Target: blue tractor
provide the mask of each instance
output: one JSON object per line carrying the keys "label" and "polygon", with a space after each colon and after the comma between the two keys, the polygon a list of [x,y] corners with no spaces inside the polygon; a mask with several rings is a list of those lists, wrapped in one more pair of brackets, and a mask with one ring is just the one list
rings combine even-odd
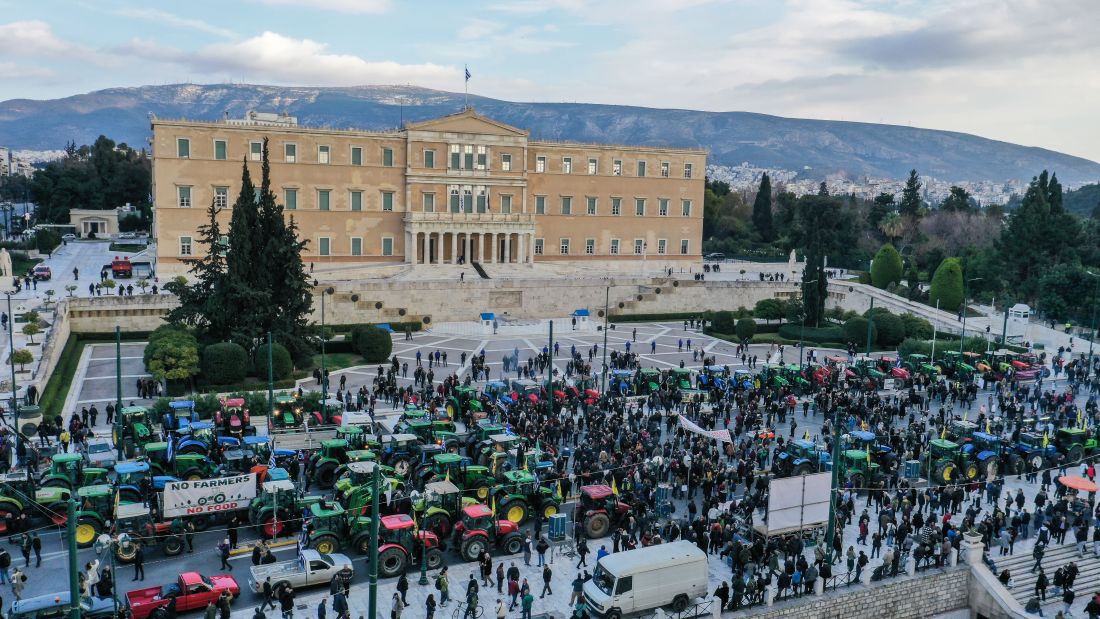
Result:
{"label": "blue tractor", "polygon": [[831,460],[830,455],[827,451],[818,450],[816,444],[807,440],[795,440],[787,443],[783,450],[776,455],[773,471],[777,477],[799,476],[823,471]]}
{"label": "blue tractor", "polygon": [[174,452],[178,454],[196,453],[197,454],[210,455],[218,442],[218,438],[215,432],[215,425],[210,422],[201,421],[195,422],[185,422],[181,419],[181,425],[177,432],[179,436],[176,443]]}
{"label": "blue tractor", "polygon": [[698,376],[697,381],[697,387],[701,389],[708,389],[715,388],[722,392],[727,392],[730,388],[732,383],[728,367],[716,365],[709,365],[704,367]]}
{"label": "blue tractor", "polygon": [[125,461],[115,465],[114,469],[119,503],[138,503],[142,502],[141,484],[143,479],[150,478],[152,482],[152,491],[162,491],[166,483],[180,480],[174,476],[152,475],[150,464],[144,461]]}
{"label": "blue tractor", "polygon": [[608,392],[615,395],[624,396],[631,396],[635,394],[635,373],[633,370],[621,369],[612,370],[608,385]]}
{"label": "blue tractor", "polygon": [[1035,470],[1041,470],[1059,463],[1061,458],[1054,442],[1037,433],[1029,432],[1024,432],[1019,435],[1019,439],[1015,446],[1015,451],[1019,458],[1016,464],[1015,474],[1022,474],[1026,472],[1029,464]]}
{"label": "blue tractor", "polygon": [[979,470],[984,472],[986,479],[991,480],[995,479],[1001,471],[1011,472],[1016,470],[1020,459],[1014,451],[1013,446],[997,436],[982,431],[974,431],[971,435],[969,441],[963,444],[962,452],[969,465],[976,464]]}

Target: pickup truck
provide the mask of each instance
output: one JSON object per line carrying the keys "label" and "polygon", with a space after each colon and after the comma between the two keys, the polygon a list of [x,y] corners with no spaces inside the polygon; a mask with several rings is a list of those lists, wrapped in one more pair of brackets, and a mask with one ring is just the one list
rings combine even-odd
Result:
{"label": "pickup truck", "polygon": [[197,572],[190,571],[179,574],[177,581],[169,584],[133,590],[126,593],[126,601],[134,619],[147,619],[156,609],[168,605],[169,598],[176,597],[176,612],[182,612],[205,608],[209,602],[216,602],[222,593],[226,591],[234,598],[239,596],[240,590],[236,580],[229,575],[204,576]]}
{"label": "pickup truck", "polygon": [[336,576],[350,580],[354,575],[354,569],[351,560],[343,554],[322,554],[315,550],[305,549],[293,560],[254,566],[250,568],[249,588],[256,594],[262,593],[264,581],[270,576],[273,590],[289,585],[295,589],[316,585],[327,584]]}

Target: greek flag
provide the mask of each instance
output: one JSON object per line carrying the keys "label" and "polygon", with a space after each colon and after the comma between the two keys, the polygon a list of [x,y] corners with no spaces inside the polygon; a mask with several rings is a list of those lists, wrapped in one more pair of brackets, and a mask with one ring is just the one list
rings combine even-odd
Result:
{"label": "greek flag", "polygon": [[168,462],[172,462],[174,455],[174,446],[175,438],[173,433],[169,432],[167,443],[167,449],[166,458]]}
{"label": "greek flag", "polygon": [[275,453],[275,449],[274,438],[272,438],[269,445],[270,457],[268,463],[268,468],[272,469],[277,467]]}
{"label": "greek flag", "polygon": [[464,65],[465,71],[465,81],[468,82],[472,76],[472,75],[468,69],[468,68],[469,67]]}

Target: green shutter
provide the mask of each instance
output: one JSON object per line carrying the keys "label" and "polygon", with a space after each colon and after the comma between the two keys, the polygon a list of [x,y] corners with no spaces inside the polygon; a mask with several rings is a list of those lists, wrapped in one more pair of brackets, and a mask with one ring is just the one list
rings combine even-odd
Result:
{"label": "green shutter", "polygon": [[393,192],[382,192],[382,211],[393,211]]}
{"label": "green shutter", "polygon": [[330,210],[330,193],[328,190],[318,191],[318,198],[319,210],[326,211]]}
{"label": "green shutter", "polygon": [[319,254],[322,256],[326,256],[330,255],[330,239],[326,237],[321,237],[319,240]]}
{"label": "green shutter", "polygon": [[384,256],[393,256],[393,238],[384,238],[382,244],[383,252],[382,252]]}
{"label": "green shutter", "polygon": [[362,211],[362,191],[352,191],[351,194],[351,211]]}
{"label": "green shutter", "polygon": [[351,153],[351,161],[352,165],[361,166],[362,164],[362,147],[353,147]]}
{"label": "green shutter", "polygon": [[215,141],[215,159],[220,160],[225,160],[227,157],[227,146],[225,141],[217,140],[219,141]]}
{"label": "green shutter", "polygon": [[351,254],[354,256],[362,256],[362,238],[351,238]]}
{"label": "green shutter", "polygon": [[291,189],[285,190],[285,208],[288,210],[295,210],[297,206],[297,190]]}
{"label": "green shutter", "polygon": [[388,148],[383,148],[383,165],[386,167],[393,167],[393,153],[392,149]]}

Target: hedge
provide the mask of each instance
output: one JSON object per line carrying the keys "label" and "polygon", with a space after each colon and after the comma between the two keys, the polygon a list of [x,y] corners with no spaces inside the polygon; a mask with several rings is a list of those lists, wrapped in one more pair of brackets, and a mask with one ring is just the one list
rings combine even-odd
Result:
{"label": "hedge", "polygon": [[803,330],[799,325],[788,323],[781,326],[777,331],[781,337],[797,342],[800,338],[800,333],[804,342],[822,343],[827,342],[840,342],[845,340],[843,329],[839,327],[805,327]]}
{"label": "hedge", "polygon": [[[404,321],[383,323],[389,325],[395,333],[403,333],[407,326],[414,332],[423,330],[423,322],[418,321]],[[330,330],[336,334],[349,334],[360,324],[340,324],[332,325],[326,324],[326,330]]]}
{"label": "hedge", "polygon": [[757,331],[757,324],[754,320],[747,318],[743,318],[738,320],[735,326],[736,333],[738,337],[744,340],[751,340]]}
{"label": "hedge", "polygon": [[713,312],[707,311],[701,312],[660,313],[644,314],[614,314],[609,317],[609,321],[613,323],[628,322],[642,322],[681,321],[693,319],[700,319],[711,320]]}
{"label": "hedge", "polygon": [[[293,374],[293,362],[287,349],[278,343],[274,343],[271,347],[271,363],[273,379],[280,380],[288,378]],[[257,347],[254,354],[254,361],[255,375],[259,378],[267,380],[268,374],[268,346],[266,343]]]}
{"label": "hedge", "polygon": [[876,340],[876,330],[874,326],[867,318],[861,317],[855,317],[845,322],[843,326],[843,339],[852,342],[857,346],[861,348],[867,346],[868,324],[871,324],[870,335],[871,342]]}
{"label": "hedge", "polygon": [[[115,333],[79,333],[71,333],[65,343],[54,371],[41,391],[38,403],[42,410],[44,417],[50,419],[62,413],[69,390],[72,386],[81,355],[85,346],[90,343],[115,341]],[[123,333],[120,339],[125,342],[146,341],[152,333],[146,331]]]}
{"label": "hedge", "polygon": [[248,355],[243,347],[233,342],[224,342],[209,345],[202,350],[201,363],[201,370],[204,381],[208,384],[233,384],[242,381],[245,377],[250,366]]}
{"label": "hedge", "polygon": [[392,350],[393,340],[388,332],[374,325],[368,324],[359,326],[351,332],[352,345],[357,353],[362,355],[367,363],[380,363],[388,360]]}
{"label": "hedge", "polygon": [[[731,311],[717,311],[713,314],[712,325],[716,331],[724,333],[734,333],[736,327],[734,315]],[[746,337],[751,337],[751,333],[750,335]]]}

